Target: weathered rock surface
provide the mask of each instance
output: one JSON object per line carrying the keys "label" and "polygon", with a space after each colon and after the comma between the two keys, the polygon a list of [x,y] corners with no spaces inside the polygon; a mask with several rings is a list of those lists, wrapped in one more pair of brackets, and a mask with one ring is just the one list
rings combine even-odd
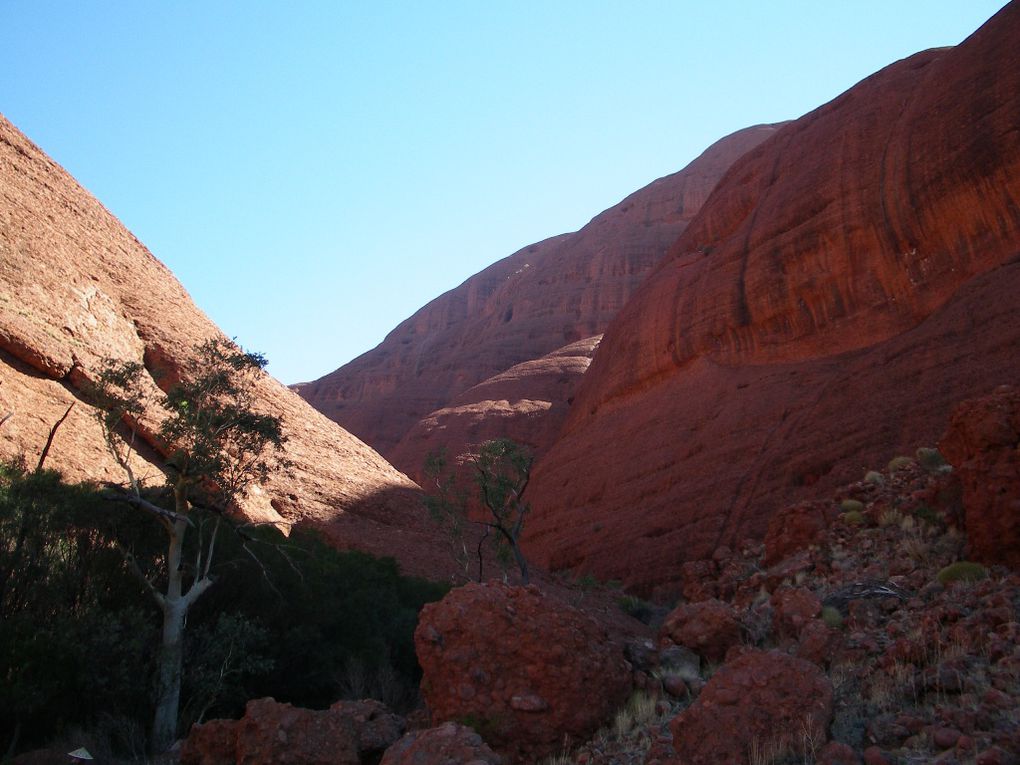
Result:
{"label": "weathered rock surface", "polygon": [[835,510],[830,503],[816,502],[804,502],[779,510],[771,517],[764,540],[764,564],[771,566],[787,558],[792,554],[809,549],[823,534],[835,517]]}
{"label": "weathered rock surface", "polygon": [[671,725],[677,765],[713,765],[717,763],[742,763],[751,761],[750,752],[767,753],[804,752],[808,739],[819,746],[828,739],[827,729],[832,713],[833,688],[825,674],[815,665],[778,651],[750,650],[739,658],[723,666],[709,681],[694,704],[675,718]]}
{"label": "weathered rock surface", "polygon": [[674,609],[666,618],[660,631],[660,641],[667,642],[690,649],[711,662],[721,662],[729,649],[741,643],[743,630],[734,609],[729,605],[716,599],[710,599],[695,603],[683,604]]}
{"label": "weathered rock surface", "polygon": [[986,397],[961,403],[954,412],[948,429],[940,442],[940,448],[954,468],[963,485],[964,521],[968,539],[968,554],[972,559],[991,564],[1000,563],[1020,570],[1020,390],[1012,386],[1002,386]]}
{"label": "weathered rock surface", "polygon": [[772,595],[770,602],[773,610],[772,619],[772,626],[775,634],[779,639],[786,638],[799,639],[807,626],[821,614],[822,604],[816,595],[806,588],[792,587],[778,590]]}
{"label": "weathered rock surface", "polygon": [[434,721],[468,720],[491,746],[520,762],[533,762],[561,750],[565,741],[577,743],[586,739],[627,697],[632,677],[621,647],[610,640],[606,631],[582,612],[549,598],[534,587],[520,588],[494,582],[468,585],[452,590],[442,601],[424,607],[415,634],[416,651],[423,670],[422,691]]}
{"label": "weathered rock surface", "polygon": [[409,474],[417,480],[422,481],[421,469],[429,453],[445,449],[450,459],[457,460],[485,441],[500,438],[509,438],[530,448],[537,458],[551,447],[567,415],[571,401],[601,338],[596,336],[568,345],[538,359],[522,362],[458,395],[448,406],[431,413],[416,424],[394,449],[392,455],[394,462],[406,466]]}
{"label": "weathered rock surface", "polygon": [[241,720],[214,720],[193,727],[181,750],[181,765],[347,765],[359,765],[376,761],[388,747],[399,739],[404,730],[404,722],[378,701],[338,701],[327,710],[319,711],[299,708],[267,698],[249,701]]}
{"label": "weathered rock surface", "polygon": [[[95,199],[6,120],[0,116],[0,415],[15,413],[0,429],[0,458],[23,454],[34,465],[51,427],[72,403],[76,404],[53,441],[46,466],[61,469],[69,479],[123,480],[123,475],[107,451],[101,432],[88,406],[79,397],[79,384],[93,375],[105,357],[144,362],[154,385],[187,373],[195,345],[221,333],[195,305],[175,277]],[[431,529],[421,516],[415,485],[368,447],[305,404],[298,396],[267,376],[258,384],[261,409],[282,416],[287,440],[285,455],[293,467],[273,475],[268,485],[250,495],[244,509],[252,519],[289,524],[305,521],[326,524],[336,543],[399,557],[405,568],[423,574],[444,570],[446,558],[438,541],[430,548]],[[144,449],[136,472],[151,479],[159,476],[156,455]],[[404,542],[417,531],[419,538]]]}
{"label": "weathered rock surface", "polygon": [[[678,579],[684,560],[707,558],[717,547],[764,534],[773,511],[851,481],[866,466],[935,441],[954,403],[1017,378],[1020,329],[1020,135],[1016,128],[1020,109],[1020,6],[1013,2],[957,48],[928,51],[894,64],[781,130],[734,163],[695,219],[607,330],[556,445],[536,467],[529,492],[534,509],[524,540],[531,554],[553,568],[578,567],[648,589]],[[576,533],[596,524],[599,533]]]}
{"label": "weathered rock surface", "polygon": [[501,765],[504,759],[491,750],[478,734],[472,729],[454,722],[447,722],[437,727],[424,730],[410,732],[386,750],[380,765]]}
{"label": "weathered rock surface", "polygon": [[600,334],[648,272],[694,216],[730,163],[776,131],[773,125],[744,129],[714,144],[684,170],[657,180],[601,214],[580,230],[533,244],[498,262],[432,302],[394,329],[380,346],[321,379],[294,387],[306,400],[409,472],[421,466],[400,461],[393,449],[420,419],[449,405],[459,393],[522,362],[537,359],[569,343]]}

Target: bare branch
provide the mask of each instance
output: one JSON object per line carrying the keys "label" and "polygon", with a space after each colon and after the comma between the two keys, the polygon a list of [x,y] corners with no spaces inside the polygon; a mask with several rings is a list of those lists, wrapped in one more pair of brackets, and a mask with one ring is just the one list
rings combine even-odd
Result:
{"label": "bare branch", "polygon": [[115,543],[115,547],[121,554],[127,564],[130,571],[145,587],[162,609],[165,605],[166,600],[164,595],[156,589],[151,580],[145,576],[141,569],[138,565],[134,555],[121,546],[119,543]]}
{"label": "bare branch", "polygon": [[102,495],[105,500],[112,501],[122,501],[132,506],[146,511],[156,516],[162,520],[168,523],[183,521],[194,528],[195,526],[194,521],[186,515],[181,514],[161,507],[138,496],[131,494],[121,493],[115,494],[110,493]]}
{"label": "bare branch", "polygon": [[0,417],[0,427],[14,416],[14,410]]}
{"label": "bare branch", "polygon": [[72,401],[63,415],[55,422],[50,431],[44,447],[42,451],[36,467],[37,472],[42,471],[45,461],[51,447],[57,431],[67,418],[74,407],[76,402]]}
{"label": "bare branch", "polygon": [[248,545],[249,539],[241,535],[243,540],[242,545],[243,550],[254,560],[261,570],[263,577],[269,587],[277,596],[282,598],[282,594],[277,588],[273,582],[265,565],[262,561]]}
{"label": "bare branch", "polygon": [[203,578],[195,581],[187,593],[182,599],[186,611],[214,582],[213,578]]}
{"label": "bare branch", "polygon": [[218,517],[217,518],[209,544],[204,570],[201,575],[203,579],[208,579],[210,569],[214,554],[216,539],[222,518]]}

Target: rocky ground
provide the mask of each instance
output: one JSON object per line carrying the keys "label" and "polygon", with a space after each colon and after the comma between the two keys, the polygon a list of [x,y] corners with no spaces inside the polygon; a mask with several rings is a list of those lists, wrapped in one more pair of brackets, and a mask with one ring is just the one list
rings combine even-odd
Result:
{"label": "rocky ground", "polygon": [[[683,601],[661,624],[657,645],[647,645],[643,661],[630,646],[642,694],[590,741],[555,761],[598,765],[742,761],[754,763],[982,763],[1020,763],[1020,577],[1004,568],[963,563],[967,537],[962,533],[958,484],[932,451],[920,451],[920,459],[897,458],[884,470],[843,488],[828,501],[795,506],[775,518],[765,544],[748,543],[741,551],[718,550],[712,559],[687,564]],[[670,652],[680,647],[694,653],[697,672],[671,664]],[[776,680],[787,659],[799,661],[788,668],[794,685],[780,689]],[[831,713],[831,724],[813,730],[806,722]],[[746,684],[740,672],[753,660]],[[674,738],[680,740],[683,756],[674,751]]]}

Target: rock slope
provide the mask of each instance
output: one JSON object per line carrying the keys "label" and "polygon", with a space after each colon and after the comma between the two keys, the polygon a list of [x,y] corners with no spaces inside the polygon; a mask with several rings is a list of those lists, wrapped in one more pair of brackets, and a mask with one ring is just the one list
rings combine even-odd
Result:
{"label": "rock slope", "polygon": [[1015,379],[1020,368],[1020,129],[1020,6],[1013,2],[957,48],[928,51],[891,65],[820,108],[787,126],[736,162],[654,272],[607,330],[558,443],[537,468],[529,491],[535,510],[528,540],[531,552],[553,567],[578,567],[649,588],[676,578],[683,561],[764,532],[770,515],[789,495],[809,496],[858,476],[863,464],[882,462],[907,445],[934,441],[953,403]]}
{"label": "rock slope", "polygon": [[[496,263],[435,300],[394,329],[380,346],[319,380],[294,387],[308,402],[381,452],[407,472],[421,467],[398,459],[395,447],[422,418],[447,406],[463,391],[520,363],[535,360],[570,343],[598,335],[697,212],[720,177],[734,160],[775,132],[776,126],[755,126],[718,141],[684,170],[656,181],[599,215],[578,232],[554,237],[529,246]],[[520,398],[535,398],[524,391]]]}
{"label": "rock slope", "polygon": [[[45,466],[61,469],[69,479],[123,480],[123,475],[106,450],[101,432],[89,407],[80,399],[79,388],[107,357],[143,362],[154,378],[185,372],[194,346],[220,332],[196,306],[173,275],[95,199],[5,119],[0,116],[0,417],[14,413],[0,428],[0,458],[23,456],[34,465],[51,427],[72,404],[76,404],[56,434]],[[286,455],[293,467],[275,474],[264,490],[252,495],[244,509],[252,518],[286,524],[305,521],[324,523],[336,542],[399,557],[409,571],[433,574],[445,566],[446,555],[430,550],[431,529],[423,525],[415,485],[372,450],[304,403],[298,396],[267,376],[260,383],[259,394],[265,411],[282,415],[287,438]],[[158,478],[156,454],[143,452],[140,472]],[[411,543],[407,541],[418,530],[426,536]]]}
{"label": "rock slope", "polygon": [[417,480],[422,481],[421,469],[429,453],[443,450],[457,462],[475,446],[496,438],[510,438],[529,447],[536,456],[543,454],[553,444],[568,413],[571,401],[590,363],[602,336],[595,336],[571,344],[536,359],[523,362],[464,391],[448,405],[427,415],[408,432],[392,452],[393,462],[407,466],[408,473]]}

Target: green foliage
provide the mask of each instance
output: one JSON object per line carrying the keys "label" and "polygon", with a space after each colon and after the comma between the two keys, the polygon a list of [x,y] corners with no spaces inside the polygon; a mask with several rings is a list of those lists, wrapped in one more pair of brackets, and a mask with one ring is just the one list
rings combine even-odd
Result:
{"label": "green foliage", "polygon": [[[413,633],[421,606],[443,597],[449,587],[420,579],[401,576],[396,562],[390,558],[379,559],[357,551],[340,552],[327,545],[315,532],[298,529],[286,541],[274,529],[260,529],[257,544],[268,577],[248,566],[226,578],[193,608],[195,617],[208,622],[224,611],[232,611],[267,630],[270,638],[262,654],[272,665],[268,672],[243,684],[247,698],[270,695],[280,701],[313,708],[326,708],[356,684],[350,673],[363,672],[368,676],[362,684],[372,691],[382,677],[399,685],[391,697],[380,700],[399,705],[410,703],[420,675],[413,644]],[[217,714],[242,712],[242,704],[229,709],[223,707]],[[226,549],[229,558],[239,559]]]}
{"label": "green foliage", "polygon": [[951,469],[938,449],[926,447],[917,448],[916,454],[916,458],[919,465],[925,470],[930,473],[941,473]]}
{"label": "green foliage", "polygon": [[829,627],[835,629],[842,629],[844,621],[843,617],[839,609],[833,606],[823,606],[821,613],[821,620]]}
{"label": "green foliage", "polygon": [[108,360],[97,376],[97,382],[85,389],[86,396],[96,408],[113,455],[128,473],[133,489],[138,489],[127,460],[135,446],[135,425],[155,404],[164,415],[159,427],[159,438],[167,447],[168,484],[184,489],[184,495],[197,486],[213,495],[203,497],[204,503],[225,507],[250,485],[264,482],[273,468],[284,465],[276,456],[284,443],[281,418],[257,412],[256,384],[267,362],[263,356],[242,350],[232,343],[216,337],[195,347],[195,374],[180,380],[154,402],[149,399],[143,380],[146,371],[142,363]]}
{"label": "green foliage", "polygon": [[265,675],[273,668],[274,661],[270,656],[269,631],[259,623],[241,614],[220,612],[213,623],[204,623],[189,632],[187,654],[193,658],[186,667],[183,694],[189,700],[182,711],[185,730],[193,723],[203,723],[208,711],[215,706],[235,708],[246,703],[245,681]]}
{"label": "green foliage", "polygon": [[97,407],[110,451],[123,469],[131,489],[121,499],[160,522],[167,537],[167,553],[158,569],[162,583],[158,588],[139,566],[134,555],[125,555],[129,570],[144,586],[163,614],[158,661],[158,693],[150,744],[156,754],[170,747],[179,730],[181,685],[183,677],[185,627],[189,610],[215,581],[212,568],[220,524],[234,525],[218,514],[210,534],[200,537],[189,584],[183,552],[193,526],[194,503],[223,512],[252,485],[266,482],[271,469],[285,464],[274,456],[284,445],[281,417],[258,413],[256,390],[266,362],[262,356],[245,352],[224,339],[211,339],[194,348],[193,369],[158,398],[159,444],[168,455],[164,463],[167,483],[173,493],[172,511],[142,496],[143,488],[131,469],[137,423],[147,415],[151,385],[146,384],[144,367],[139,363],[108,361],[86,394]]}
{"label": "green foliage", "polygon": [[904,456],[896,456],[888,463],[887,470],[891,474],[902,470],[913,465],[914,461],[910,457]]}
{"label": "green foliage", "polygon": [[841,511],[845,513],[854,512],[861,513],[864,509],[864,503],[855,499],[844,499],[840,504]]}
{"label": "green foliage", "polygon": [[[486,442],[460,466],[450,464],[444,451],[429,453],[424,464],[425,475],[435,488],[424,500],[430,514],[448,533],[455,558],[468,573],[477,559],[477,581],[483,580],[484,550],[493,549],[499,559],[507,560],[512,556],[519,569],[523,583],[529,582],[527,562],[518,543],[530,507],[522,498],[529,481],[533,457],[527,448],[509,439],[503,438]],[[470,471],[477,492],[473,495],[461,488],[458,472]],[[468,543],[466,531],[470,523],[481,529],[481,538]]]}
{"label": "green foliage", "polygon": [[486,716],[474,714],[467,714],[455,717],[455,722],[465,726],[471,728],[488,743],[496,742],[505,734],[509,722],[503,715]]}
{"label": "green foliage", "polygon": [[866,473],[864,477],[864,481],[870,483],[877,485],[883,485],[886,481],[880,472],[872,470]]}
{"label": "green foliage", "polygon": [[938,513],[926,504],[921,504],[914,509],[913,514],[918,518],[931,525],[937,525],[940,523],[941,519]]}
{"label": "green foliage", "polygon": [[[163,530],[133,509],[106,499],[93,486],[64,484],[54,471],[28,472],[19,466],[0,465],[0,751],[5,751],[20,728],[18,750],[39,746],[72,727],[94,729],[112,718],[123,719],[136,729],[146,729],[154,710],[154,654],[162,616],[139,582],[127,575],[124,555],[117,548],[130,552],[139,568],[158,582],[165,551]],[[301,706],[325,708],[350,688],[350,667],[360,664],[369,679],[384,678],[388,685],[367,682],[369,693],[390,693],[384,701],[410,704],[420,676],[413,646],[413,632],[421,606],[446,594],[446,586],[401,576],[394,560],[331,549],[312,532],[299,530],[287,541],[274,529],[247,528],[240,534],[221,535],[214,572],[219,582],[191,609],[186,640],[182,705],[184,722],[240,714],[247,699],[270,695]],[[194,560],[201,534],[193,533],[186,542],[184,561]],[[195,509],[196,530],[214,523],[216,514]],[[258,552],[257,564],[247,551]]]}
{"label": "green foliage", "polygon": [[854,511],[845,512],[840,516],[844,522],[850,525],[864,525],[866,522],[866,518],[862,512],[854,510]]}
{"label": "green foliage", "polygon": [[244,351],[223,339],[211,339],[195,348],[198,373],[170,388],[161,404],[170,414],[160,425],[160,437],[174,449],[167,461],[176,471],[170,480],[174,485],[184,482],[207,485],[211,482],[218,494],[213,501],[223,508],[250,484],[264,483],[276,463],[267,458],[267,453],[280,450],[284,442],[281,417],[258,413],[255,383],[266,365],[266,359],[259,354]]}
{"label": "green foliage", "polygon": [[[155,639],[154,609],[142,599],[140,587],[123,574],[124,561],[108,541],[130,525],[129,513],[102,500],[92,487],[65,485],[55,471],[26,472],[22,465],[0,465],[0,747],[5,750],[18,732],[22,741],[39,743],[54,727],[93,718],[99,713],[133,712],[149,703],[146,679],[151,669],[149,644]],[[152,540],[139,535],[136,548],[146,550]]]}
{"label": "green foliage", "polygon": [[938,581],[945,586],[955,582],[974,582],[986,578],[988,574],[987,569],[979,563],[968,561],[958,561],[941,569],[936,576]]}
{"label": "green foliage", "polygon": [[617,599],[618,606],[626,613],[632,617],[646,624],[650,623],[655,613],[655,608],[647,602],[637,597],[630,595],[623,595]]}

